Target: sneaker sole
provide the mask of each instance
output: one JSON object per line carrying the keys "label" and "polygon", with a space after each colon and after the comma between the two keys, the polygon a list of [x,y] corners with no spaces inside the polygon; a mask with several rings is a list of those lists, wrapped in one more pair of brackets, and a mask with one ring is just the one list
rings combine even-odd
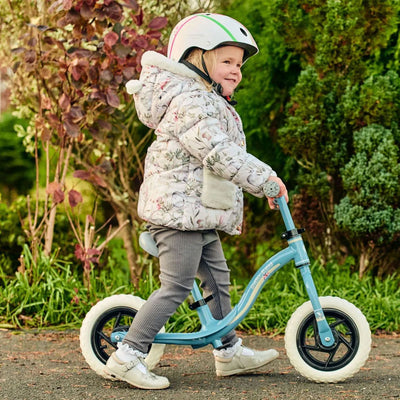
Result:
{"label": "sneaker sole", "polygon": [[279,354],[275,354],[271,359],[258,365],[250,368],[242,368],[234,370],[228,371],[226,371],[216,370],[216,375],[219,377],[223,377],[240,374],[251,372],[252,372],[264,366],[273,361],[279,357]]}
{"label": "sneaker sole", "polygon": [[166,385],[162,386],[155,387],[135,384],[131,382],[123,377],[110,370],[106,367],[103,371],[106,376],[111,380],[116,381],[123,381],[127,383],[136,388],[150,390],[160,390],[168,388],[170,385],[169,381]]}

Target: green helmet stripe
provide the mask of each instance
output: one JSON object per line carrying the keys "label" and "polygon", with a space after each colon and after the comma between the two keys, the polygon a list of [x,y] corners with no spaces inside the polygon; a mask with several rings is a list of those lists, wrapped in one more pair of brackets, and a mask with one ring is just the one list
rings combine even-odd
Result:
{"label": "green helmet stripe", "polygon": [[216,20],[212,18],[209,16],[205,15],[201,15],[201,16],[206,18],[215,23],[219,26],[231,37],[233,41],[237,41],[237,40],[229,30],[222,24]]}

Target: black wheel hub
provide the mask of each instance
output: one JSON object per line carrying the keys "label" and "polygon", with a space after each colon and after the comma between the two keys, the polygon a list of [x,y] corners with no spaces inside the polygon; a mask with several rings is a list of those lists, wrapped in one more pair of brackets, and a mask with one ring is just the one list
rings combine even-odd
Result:
{"label": "black wheel hub", "polygon": [[359,343],[359,333],[356,325],[352,319],[345,313],[340,310],[334,309],[324,309],[325,316],[332,331],[335,343],[330,347],[323,345],[318,333],[318,329],[315,317],[313,313],[306,318],[299,327],[297,335],[297,347],[300,355],[307,364],[316,369],[323,371],[334,371],[342,368],[352,360],[358,351]]}

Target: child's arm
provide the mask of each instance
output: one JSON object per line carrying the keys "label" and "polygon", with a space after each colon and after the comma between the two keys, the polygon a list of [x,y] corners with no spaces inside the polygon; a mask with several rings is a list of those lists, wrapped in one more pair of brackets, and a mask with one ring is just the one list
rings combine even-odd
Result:
{"label": "child's arm", "polygon": [[[187,104],[179,109],[178,114],[181,122],[177,130],[177,136],[181,144],[189,153],[200,161],[204,167],[208,169],[216,175],[234,183],[248,192],[258,197],[264,196],[263,187],[270,177],[277,176],[271,167],[252,155],[246,151],[245,146],[235,143],[226,131],[225,132],[221,123],[217,116],[217,111],[210,105],[199,103],[202,99],[196,98],[197,104]],[[205,97],[202,101],[210,100]]]}

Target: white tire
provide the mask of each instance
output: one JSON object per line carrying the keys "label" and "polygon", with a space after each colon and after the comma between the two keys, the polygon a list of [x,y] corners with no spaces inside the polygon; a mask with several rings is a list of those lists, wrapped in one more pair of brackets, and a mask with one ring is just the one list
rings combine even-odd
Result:
{"label": "white tire", "polygon": [[[118,330],[127,330],[133,318],[145,301],[139,297],[121,294],[108,297],[102,300],[92,307],[83,320],[80,331],[80,345],[83,356],[90,367],[98,374],[105,378],[109,378],[104,372],[104,366],[111,353],[117,348],[116,343],[112,343],[109,336],[118,325]],[[161,358],[164,352],[165,344],[153,344],[145,360],[150,370],[155,367]]]}
{"label": "white tire", "polygon": [[360,370],[367,360],[371,347],[371,334],[368,322],[360,310],[349,302],[341,298],[328,296],[319,298],[326,317],[335,337],[335,345],[330,348],[324,347],[319,341],[313,309],[310,301],[303,304],[293,313],[287,325],[285,335],[285,347],[290,362],[299,373],[310,380],[323,383],[330,383],[339,382],[351,377]]}

